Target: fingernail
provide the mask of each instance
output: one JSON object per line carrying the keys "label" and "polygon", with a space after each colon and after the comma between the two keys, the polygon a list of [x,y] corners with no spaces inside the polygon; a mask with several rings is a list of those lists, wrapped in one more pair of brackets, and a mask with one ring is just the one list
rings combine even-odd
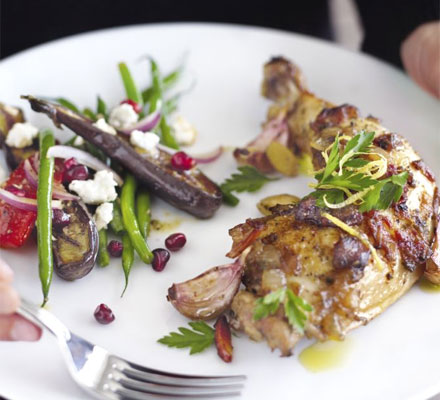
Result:
{"label": "fingernail", "polygon": [[10,332],[10,336],[11,340],[18,341],[34,341],[39,339],[41,335],[41,330],[30,322],[20,317],[15,320],[13,327]]}
{"label": "fingernail", "polygon": [[16,291],[11,287],[9,283],[0,282],[0,314],[11,314],[15,312],[18,307],[20,302],[19,297]]}

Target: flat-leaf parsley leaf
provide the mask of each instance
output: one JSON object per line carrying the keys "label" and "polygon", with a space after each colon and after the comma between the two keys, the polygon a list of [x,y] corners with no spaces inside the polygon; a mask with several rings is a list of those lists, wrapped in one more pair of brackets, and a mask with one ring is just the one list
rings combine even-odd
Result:
{"label": "flat-leaf parsley leaf", "polygon": [[233,173],[230,178],[226,179],[226,181],[219,186],[223,194],[225,203],[234,206],[238,204],[239,200],[232,192],[254,192],[258,190],[266,183],[270,181],[277,180],[268,177],[259,172],[256,168],[249,166],[242,166],[238,168],[239,173]]}
{"label": "flat-leaf parsley leaf", "polygon": [[179,327],[177,332],[170,332],[170,334],[159,339],[158,342],[168,346],[168,347],[185,348],[190,348],[190,355],[201,352],[212,345],[214,342],[214,338],[215,330],[203,321],[196,321],[194,322],[189,322],[189,324],[193,330],[183,327]]}
{"label": "flat-leaf parsley leaf", "polygon": [[276,313],[281,303],[284,307],[284,312],[290,324],[298,333],[303,334],[306,320],[307,320],[307,316],[306,312],[310,312],[313,310],[312,306],[303,299],[295,294],[290,288],[280,288],[275,291],[270,293],[265,296],[260,298],[256,301],[256,305],[253,316],[255,320],[259,320],[268,316]]}

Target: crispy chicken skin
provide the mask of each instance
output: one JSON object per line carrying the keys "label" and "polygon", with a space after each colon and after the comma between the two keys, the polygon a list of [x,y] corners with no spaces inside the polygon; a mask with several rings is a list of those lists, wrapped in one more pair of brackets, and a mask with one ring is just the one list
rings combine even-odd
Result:
{"label": "crispy chicken skin", "polygon": [[[315,96],[307,90],[299,68],[285,59],[278,57],[265,64],[262,91],[264,96],[274,101],[268,113],[267,126],[275,121],[287,128],[289,135],[289,146],[297,156],[310,155],[315,169],[323,168],[324,162],[320,153],[331,144],[337,134],[353,136],[361,131],[375,132],[374,151],[379,152],[387,158],[389,175],[408,170],[409,177],[400,201],[384,211],[372,211],[361,214],[354,206],[332,211],[319,209],[312,198],[305,198],[299,204],[274,207],[271,216],[250,220],[229,230],[234,243],[228,256],[235,258],[246,249],[242,282],[246,288],[237,293],[232,302],[233,326],[255,340],[266,340],[272,349],[279,349],[284,356],[291,355],[300,335],[292,329],[281,312],[258,321],[253,320],[253,310],[257,298],[286,285],[313,306],[305,328],[305,335],[321,341],[331,338],[341,339],[351,330],[370,321],[398,299],[422,276],[428,263],[432,280],[440,279],[438,268],[438,211],[437,192],[434,176],[405,139],[381,126],[378,120],[372,117],[362,118],[355,106],[348,105],[336,106]],[[376,262],[369,249],[360,240],[334,225],[322,215],[322,211],[327,211],[366,236],[376,249],[383,266]],[[249,146],[235,153],[239,162],[255,165],[267,172],[269,168],[264,157],[264,147]]]}

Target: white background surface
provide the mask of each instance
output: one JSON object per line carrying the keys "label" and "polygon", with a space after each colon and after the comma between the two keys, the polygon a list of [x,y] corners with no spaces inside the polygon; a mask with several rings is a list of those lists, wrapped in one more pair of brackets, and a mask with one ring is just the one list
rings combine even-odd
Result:
{"label": "white background surface", "polygon": [[[218,145],[242,145],[256,135],[268,105],[259,95],[263,63],[274,55],[284,55],[293,60],[303,69],[312,91],[337,103],[349,102],[358,106],[363,113],[381,117],[385,126],[406,136],[438,175],[440,171],[440,117],[439,102],[420,90],[402,73],[372,58],[345,51],[329,44],[302,36],[257,28],[247,28],[224,25],[176,24],[142,26],[104,31],[62,40],[27,51],[0,63],[0,101],[24,107],[28,118],[41,127],[50,127],[49,119],[32,113],[17,96],[24,94],[68,97],[81,106],[93,106],[98,93],[111,104],[116,104],[124,95],[116,65],[119,60],[128,62],[138,82],[147,86],[150,66],[139,57],[150,53],[166,72],[177,65],[183,53],[188,52],[188,72],[198,80],[194,91],[182,101],[181,112],[196,125],[200,134],[194,151],[211,149]],[[180,253],[174,254],[165,271],[159,274],[139,262],[132,270],[129,287],[123,299],[119,298],[123,285],[123,275],[119,259],[104,269],[96,268],[84,279],[74,282],[65,282],[55,276],[51,287],[49,308],[77,334],[137,363],[178,372],[216,374],[243,373],[249,375],[243,399],[382,399],[424,399],[431,386],[439,382],[440,295],[424,293],[417,287],[374,321],[351,334],[352,349],[344,367],[314,374],[304,369],[295,357],[281,358],[264,344],[255,343],[244,337],[234,340],[234,361],[229,365],[221,362],[213,348],[202,354],[190,357],[185,350],[170,349],[157,343],[157,339],[187,322],[164,298],[171,283],[188,279],[210,267],[227,261],[224,255],[231,245],[226,230],[247,218],[259,215],[254,207],[259,198],[281,192],[303,195],[307,192],[306,178],[297,178],[271,183],[258,193],[240,195],[241,202],[238,208],[222,207],[211,221],[198,221],[173,209],[159,200],[154,200],[153,211],[155,218],[166,220],[181,217],[184,223],[177,229],[187,234],[188,244]],[[70,380],[54,340],[46,333],[39,343],[0,343],[0,394],[15,399],[85,399],[86,395]],[[1,255],[12,265],[16,275],[15,285],[23,296],[35,302],[41,301],[35,245],[31,242],[19,251],[1,251]],[[221,181],[236,168],[229,153],[204,170],[215,180]],[[109,326],[98,325],[93,318],[94,308],[101,302],[107,303],[114,311],[117,320]],[[153,233],[149,242],[152,248],[162,246],[167,233]],[[296,354],[309,343],[302,341]]]}

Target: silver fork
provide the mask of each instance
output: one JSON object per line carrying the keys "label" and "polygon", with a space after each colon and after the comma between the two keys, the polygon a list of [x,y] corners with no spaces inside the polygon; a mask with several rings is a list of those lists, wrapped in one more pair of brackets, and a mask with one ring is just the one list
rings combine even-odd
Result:
{"label": "silver fork", "polygon": [[116,400],[126,399],[135,400],[180,398],[195,399],[239,396],[246,377],[242,375],[232,376],[202,376],[174,374],[145,367],[132,363],[110,353],[102,347],[93,344],[69,331],[65,325],[49,312],[22,299],[18,313],[24,317],[36,323],[50,332],[56,337],[70,373],[77,384],[86,391],[98,398]]}

